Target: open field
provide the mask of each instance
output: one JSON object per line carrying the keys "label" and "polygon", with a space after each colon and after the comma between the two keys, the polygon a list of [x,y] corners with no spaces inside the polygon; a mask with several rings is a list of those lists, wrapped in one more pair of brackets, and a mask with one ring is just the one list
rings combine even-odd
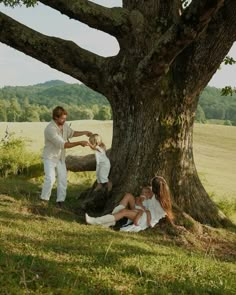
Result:
{"label": "open field", "polygon": [[[201,178],[208,192],[215,198],[219,198],[236,199],[236,127],[207,124],[196,124],[194,131],[194,152],[196,165]],[[7,125],[9,126],[9,131],[14,133],[18,136],[30,139],[29,148],[39,152],[43,146],[43,131],[47,123],[0,123],[0,138],[2,138]],[[80,121],[73,121],[71,127],[76,130],[91,130],[92,132],[101,134],[107,147],[111,147],[112,133],[112,121],[105,121],[84,120]],[[69,150],[69,153],[84,155],[92,151],[88,148],[77,147],[79,148]]]}

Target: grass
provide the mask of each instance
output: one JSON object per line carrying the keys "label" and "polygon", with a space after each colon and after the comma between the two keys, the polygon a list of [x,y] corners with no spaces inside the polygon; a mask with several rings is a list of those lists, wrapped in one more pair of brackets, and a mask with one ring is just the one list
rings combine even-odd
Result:
{"label": "grass", "polygon": [[[95,177],[94,172],[87,173],[69,174],[68,196],[66,202],[66,208],[62,210],[55,207],[56,190],[54,189],[48,207],[40,203],[38,198],[41,191],[42,177],[32,178],[16,177],[0,178],[0,295],[29,294],[76,294],[202,294],[236,294],[236,234],[234,230],[215,229],[204,227],[203,232],[195,233],[179,231],[166,233],[160,228],[136,234],[117,232],[99,227],[85,225],[83,216],[79,215],[76,210],[78,193],[91,185]],[[236,189],[235,185],[236,165],[236,127],[196,124],[194,132],[194,148],[195,160],[199,174],[207,190],[225,213],[236,222]],[[43,133],[44,123],[8,123],[12,132],[32,140],[30,147],[33,151],[39,151],[43,144]],[[105,142],[109,147],[111,140],[112,126],[111,122],[78,121],[72,123],[72,127],[79,130],[88,129],[102,134]],[[77,148],[74,153],[85,154],[91,151],[87,149]],[[1,139],[6,126],[1,123],[0,128]]]}
{"label": "grass", "polygon": [[[103,294],[236,294],[236,268],[235,233],[219,229],[210,229],[206,227],[203,233],[197,237],[189,232],[179,232],[168,235],[160,229],[151,230],[137,234],[124,233],[98,227],[85,225],[80,217],[69,210],[76,202],[76,193],[74,185],[70,184],[66,205],[66,209],[62,210],[55,207],[55,190],[48,207],[38,201],[38,196],[41,180],[28,180],[18,177],[17,181],[13,179],[0,180],[1,191],[5,192],[0,197],[0,294]],[[87,186],[88,176],[92,180],[94,176],[82,174],[80,180],[81,189]]]}

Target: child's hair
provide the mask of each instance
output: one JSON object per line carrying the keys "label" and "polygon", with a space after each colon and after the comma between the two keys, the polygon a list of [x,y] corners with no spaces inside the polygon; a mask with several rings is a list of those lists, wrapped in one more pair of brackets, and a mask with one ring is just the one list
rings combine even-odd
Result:
{"label": "child's hair", "polygon": [[96,134],[92,134],[89,138],[90,145],[91,144],[95,146],[98,145],[102,143],[102,139],[100,135]]}
{"label": "child's hair", "polygon": [[146,184],[147,185],[142,186],[142,191],[145,190],[146,190],[150,192],[152,192],[152,189],[150,185]]}
{"label": "child's hair", "polygon": [[169,188],[166,181],[163,177],[159,176],[155,176],[152,180],[152,190],[155,195],[157,199],[160,203],[162,207],[166,213],[168,217],[171,221],[174,219],[172,209],[171,197],[170,196]]}

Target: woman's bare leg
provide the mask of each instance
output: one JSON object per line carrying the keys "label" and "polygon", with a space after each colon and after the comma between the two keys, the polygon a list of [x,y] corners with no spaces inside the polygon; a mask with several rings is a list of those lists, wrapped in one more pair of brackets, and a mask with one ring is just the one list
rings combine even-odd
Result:
{"label": "woman's bare leg", "polygon": [[125,217],[133,221],[134,221],[136,217],[139,213],[140,212],[132,210],[126,209],[124,209],[122,210],[117,213],[113,214],[114,218],[115,216],[115,221],[117,221],[123,218],[124,217]]}
{"label": "woman's bare leg", "polygon": [[133,210],[135,207],[135,198],[132,194],[128,193],[126,193],[122,200],[121,200],[119,204],[125,206],[123,207],[128,208],[129,206],[130,210]]}

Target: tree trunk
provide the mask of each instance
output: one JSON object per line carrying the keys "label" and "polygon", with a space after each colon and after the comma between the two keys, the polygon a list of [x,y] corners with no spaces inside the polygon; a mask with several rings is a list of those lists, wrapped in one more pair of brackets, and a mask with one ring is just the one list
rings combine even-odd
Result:
{"label": "tree trunk", "polygon": [[[110,157],[112,166],[110,178],[113,183],[112,197],[106,200],[103,212],[109,212],[120,200],[126,191],[127,192],[138,194],[143,183],[147,183],[156,174],[163,176],[167,181],[170,187],[173,201],[177,206],[201,223],[208,223],[215,226],[220,224],[222,220],[216,206],[209,197],[200,181],[195,167],[193,155],[193,132],[194,116],[198,101],[198,97],[186,97],[175,89],[172,82],[167,80],[160,82],[161,87],[155,91],[155,95],[152,91],[138,89],[132,96],[126,88],[121,86],[122,91],[118,93],[116,87],[116,97],[113,97],[113,136],[112,147]],[[91,211],[91,192],[89,204]],[[96,204],[94,208],[96,211]]]}

